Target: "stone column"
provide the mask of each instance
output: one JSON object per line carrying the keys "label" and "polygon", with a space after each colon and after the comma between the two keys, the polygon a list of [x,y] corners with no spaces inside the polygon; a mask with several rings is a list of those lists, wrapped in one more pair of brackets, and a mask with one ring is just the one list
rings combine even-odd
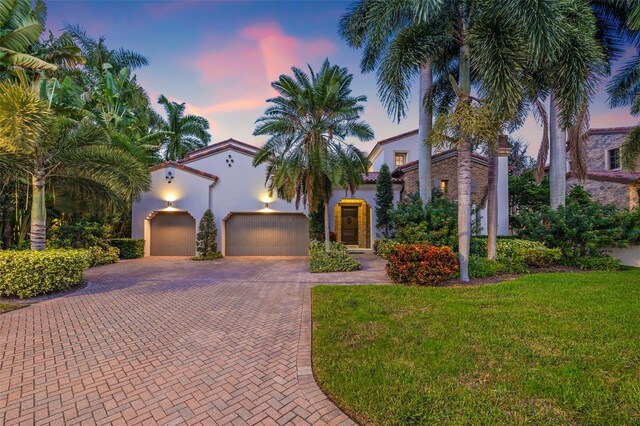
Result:
{"label": "stone column", "polygon": [[498,157],[497,180],[497,202],[498,218],[497,235],[501,236],[510,235],[509,222],[509,191],[508,180],[509,172],[508,157],[511,150],[508,141],[508,137],[505,135],[501,135],[498,140]]}

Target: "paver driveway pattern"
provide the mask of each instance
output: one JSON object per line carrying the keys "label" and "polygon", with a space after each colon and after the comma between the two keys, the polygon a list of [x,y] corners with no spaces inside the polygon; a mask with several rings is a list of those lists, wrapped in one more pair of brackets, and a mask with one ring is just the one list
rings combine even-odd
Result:
{"label": "paver driveway pattern", "polygon": [[364,270],[346,274],[308,274],[306,258],[233,258],[210,262],[194,262],[187,259],[165,258],[148,258],[95,268],[85,274],[91,283],[86,289],[0,316],[0,423],[7,424],[351,424],[350,420],[319,390],[310,372],[310,286],[315,283],[377,283],[386,281],[382,262],[373,256],[363,256]]}

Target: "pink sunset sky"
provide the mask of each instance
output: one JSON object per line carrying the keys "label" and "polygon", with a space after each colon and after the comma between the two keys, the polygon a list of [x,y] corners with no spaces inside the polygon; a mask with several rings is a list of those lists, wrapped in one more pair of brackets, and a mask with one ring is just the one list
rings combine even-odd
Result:
{"label": "pink sunset sky", "polygon": [[[407,118],[397,125],[388,117],[378,98],[374,74],[362,74],[359,69],[360,52],[350,49],[337,35],[337,22],[348,6],[350,1],[288,1],[284,0],[244,1],[83,1],[49,0],[48,28],[57,32],[65,22],[82,25],[93,36],[104,35],[110,48],[124,47],[144,54],[152,60],[150,66],[137,71],[139,81],[146,89],[154,102],[161,93],[173,100],[187,103],[190,112],[206,117],[210,121],[213,140],[218,141],[232,137],[258,146],[265,140],[252,136],[255,120],[264,110],[267,98],[274,94],[269,84],[283,73],[289,73],[291,66],[305,67],[307,63],[317,68],[326,57],[333,63],[348,67],[354,75],[353,92],[368,95],[364,118],[374,129],[377,141],[416,128],[418,123],[417,101],[414,96]],[[603,83],[591,107],[591,127],[611,127],[635,125],[639,119],[630,116],[626,109],[609,109]],[[529,152],[533,155],[537,150],[541,133],[539,126],[531,116],[522,128],[513,134],[530,144]],[[367,151],[373,147],[373,142],[357,145]],[[634,52],[630,48],[625,56],[630,57]]]}

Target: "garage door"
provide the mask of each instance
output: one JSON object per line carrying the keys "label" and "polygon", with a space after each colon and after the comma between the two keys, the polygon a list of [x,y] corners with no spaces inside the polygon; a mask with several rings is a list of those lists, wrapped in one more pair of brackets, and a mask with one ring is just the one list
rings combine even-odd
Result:
{"label": "garage door", "polygon": [[225,255],[230,256],[304,256],[308,255],[309,238],[308,233],[308,218],[302,214],[268,213],[234,213],[225,220]]}
{"label": "garage door", "polygon": [[196,251],[195,246],[195,220],[188,213],[180,212],[163,212],[156,215],[151,221],[151,256],[194,256]]}

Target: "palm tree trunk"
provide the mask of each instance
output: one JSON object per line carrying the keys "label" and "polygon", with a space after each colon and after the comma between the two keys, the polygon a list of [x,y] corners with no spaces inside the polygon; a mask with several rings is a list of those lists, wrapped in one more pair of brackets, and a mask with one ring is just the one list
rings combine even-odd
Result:
{"label": "palm tree trunk", "polygon": [[550,129],[550,169],[549,173],[550,183],[551,207],[555,210],[560,206],[565,204],[566,194],[566,136],[564,130],[561,129],[559,119],[559,105],[553,92],[550,97],[549,125]]}
{"label": "palm tree trunk", "polygon": [[487,235],[488,239],[487,244],[487,258],[491,260],[495,259],[497,250],[497,218],[498,214],[497,203],[497,185],[498,181],[497,177],[498,167],[498,158],[495,152],[490,149],[488,157],[488,172],[487,207]]}
{"label": "palm tree trunk", "polygon": [[32,250],[42,251],[45,247],[46,231],[46,215],[45,192],[45,182],[44,171],[38,170],[32,178],[32,192],[31,221],[30,242]]}
{"label": "palm tree trunk", "polygon": [[[458,146],[458,226],[460,277],[463,282],[469,282],[468,266],[469,260],[471,233],[471,178],[472,156],[472,149],[470,140],[463,134],[460,142]],[[464,43],[460,50],[460,62],[459,66],[460,88],[463,94],[470,95],[471,91],[470,74],[470,62],[468,54],[468,46]]]}
{"label": "palm tree trunk", "polygon": [[419,91],[419,185],[419,191],[421,200],[425,203],[431,202],[432,192],[432,163],[432,147],[426,141],[431,131],[432,125],[432,108],[430,103],[425,103],[425,96],[430,92],[433,83],[432,70],[432,64],[429,62],[421,68]]}
{"label": "palm tree trunk", "polygon": [[331,247],[330,235],[329,216],[329,204],[327,199],[325,196],[324,207],[324,229],[325,249],[326,253],[330,253]]}

